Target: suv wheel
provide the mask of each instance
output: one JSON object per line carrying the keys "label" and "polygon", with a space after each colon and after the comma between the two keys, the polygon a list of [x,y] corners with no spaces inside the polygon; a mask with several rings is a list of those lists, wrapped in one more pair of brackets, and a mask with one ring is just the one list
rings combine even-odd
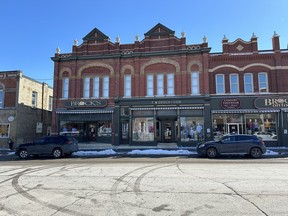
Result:
{"label": "suv wheel", "polygon": [[215,158],[217,155],[217,150],[214,148],[209,148],[206,150],[206,154],[208,158]]}
{"label": "suv wheel", "polygon": [[18,152],[19,157],[22,159],[26,159],[28,156],[28,151],[25,149],[20,149]]}
{"label": "suv wheel", "polygon": [[250,155],[254,158],[260,158],[262,156],[262,152],[260,148],[255,147],[250,150]]}
{"label": "suv wheel", "polygon": [[60,158],[62,155],[62,150],[59,148],[55,148],[52,153],[53,157],[56,158]]}

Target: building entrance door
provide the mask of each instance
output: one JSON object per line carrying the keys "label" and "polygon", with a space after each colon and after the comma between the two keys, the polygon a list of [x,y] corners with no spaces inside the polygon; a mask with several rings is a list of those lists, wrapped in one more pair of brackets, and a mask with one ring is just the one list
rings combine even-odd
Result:
{"label": "building entrance door", "polygon": [[163,136],[163,140],[165,143],[174,142],[174,133],[175,131],[173,125],[173,121],[164,121],[163,124],[163,134],[162,132]]}

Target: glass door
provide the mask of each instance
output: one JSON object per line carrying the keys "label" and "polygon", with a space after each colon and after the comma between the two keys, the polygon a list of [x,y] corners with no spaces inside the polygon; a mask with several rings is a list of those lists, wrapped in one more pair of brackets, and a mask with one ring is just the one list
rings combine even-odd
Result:
{"label": "glass door", "polygon": [[163,132],[164,138],[164,142],[172,142],[173,138],[173,123],[171,122],[164,122]]}

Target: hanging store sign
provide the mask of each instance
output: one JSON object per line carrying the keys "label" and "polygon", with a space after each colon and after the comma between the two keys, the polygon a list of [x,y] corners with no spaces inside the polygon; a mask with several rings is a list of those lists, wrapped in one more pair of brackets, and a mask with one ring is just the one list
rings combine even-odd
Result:
{"label": "hanging store sign", "polygon": [[274,98],[273,97],[269,98],[264,97],[262,98],[257,98],[254,100],[254,104],[256,108],[287,108],[288,106],[288,97]]}
{"label": "hanging store sign", "polygon": [[228,98],[221,100],[221,107],[224,109],[239,109],[240,107],[240,100],[236,98]]}
{"label": "hanging store sign", "polygon": [[69,108],[76,107],[103,107],[107,106],[107,100],[73,100],[69,101],[66,101],[64,104],[65,107],[71,107]]}

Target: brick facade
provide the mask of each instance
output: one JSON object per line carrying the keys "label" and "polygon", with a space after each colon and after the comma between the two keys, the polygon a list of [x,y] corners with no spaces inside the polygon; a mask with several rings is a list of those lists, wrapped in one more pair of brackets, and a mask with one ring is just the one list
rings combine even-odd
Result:
{"label": "brick facade", "polygon": [[[223,53],[211,53],[205,36],[202,43],[187,45],[185,33],[181,33],[181,38],[177,38],[174,31],[159,23],[146,33],[141,42],[137,35],[133,44],[121,44],[118,37],[115,43],[111,42],[109,37],[96,28],[86,35],[83,39],[83,43],[79,45],[76,40],[72,48],[72,53],[63,53],[57,52],[52,59],[55,65],[54,74],[54,110],[52,116],[52,125],[53,133],[60,133],[60,120],[67,117],[72,108],[64,105],[67,101],[92,99],[107,100],[107,108],[115,109],[112,116],[113,124],[112,142],[117,145],[123,141],[118,137],[121,133],[121,123],[123,119],[120,114],[122,108],[128,107],[130,111],[129,128],[130,140],[132,135],[132,125],[137,116],[135,110],[142,106],[142,110],[153,108],[148,104],[168,103],[179,100],[181,104],[190,107],[189,109],[204,107],[202,114],[202,123],[206,128],[205,139],[211,139],[212,118],[210,100],[217,96],[216,91],[216,82],[215,78],[218,73],[225,76],[225,91],[221,98],[231,97],[230,80],[230,74],[237,74],[239,82],[239,92],[234,97],[245,96],[244,81],[244,74],[251,73],[253,78],[253,94],[248,94],[256,96],[261,93],[261,96],[281,95],[285,96],[288,90],[287,84],[288,60],[288,51],[280,49],[279,36],[275,33],[272,39],[273,49],[268,51],[258,50],[258,44],[257,37],[253,34],[250,42],[240,39],[230,42],[225,36],[222,41]],[[181,105],[177,104],[171,104],[171,109],[177,109],[176,121],[172,123],[172,118],[166,118],[173,125],[175,132],[173,138],[175,142],[180,143],[180,126],[181,113],[185,113]],[[259,90],[259,73],[267,73],[268,85],[264,93]],[[102,81],[105,76],[109,76],[109,98],[102,98]],[[153,87],[154,97],[147,99],[147,75],[153,75]],[[125,83],[124,79],[125,75],[131,75],[131,97],[124,97]],[[196,94],[192,93],[192,71],[199,74],[197,87],[200,91]],[[67,99],[62,98],[63,84],[63,77],[69,78],[69,95]],[[99,76],[99,84],[100,98],[93,97],[94,76]],[[89,98],[83,98],[84,84],[84,77],[90,77]],[[157,96],[158,74],[163,74],[163,95]],[[174,95],[168,95],[168,74],[173,74],[174,83],[173,87]],[[161,119],[160,111],[163,107],[154,105],[153,109],[157,111],[152,114],[146,113],[154,118]],[[87,121],[83,126],[85,130],[91,122]],[[61,117],[61,111],[65,109],[65,115]],[[96,116],[93,122],[100,122]],[[159,125],[164,128],[164,121]],[[154,126],[159,123],[154,120]],[[80,112],[87,112],[86,108]],[[81,107],[72,107],[77,110]],[[197,116],[195,113],[195,119],[199,120]],[[133,105],[130,100],[135,100]],[[154,133],[155,139],[158,134]]]}

